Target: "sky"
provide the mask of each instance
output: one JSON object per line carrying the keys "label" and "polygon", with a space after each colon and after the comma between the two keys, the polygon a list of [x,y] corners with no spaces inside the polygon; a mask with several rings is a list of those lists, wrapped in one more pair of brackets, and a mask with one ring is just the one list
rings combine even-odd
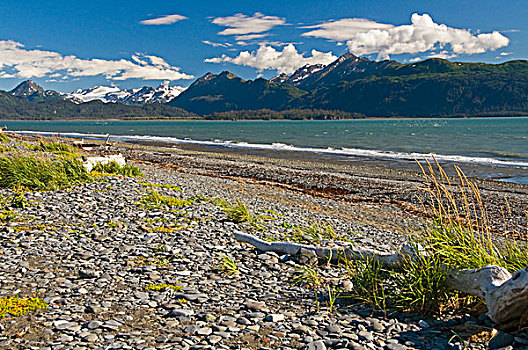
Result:
{"label": "sky", "polygon": [[510,60],[528,58],[528,1],[424,0],[330,0],[250,1],[104,0],[77,1],[1,0],[0,8],[0,89],[10,90],[23,80],[33,80],[45,88],[63,92],[100,85],[127,88],[158,85],[168,81],[173,86],[187,86],[208,72],[217,73],[228,70],[245,79],[270,78],[281,73],[289,74],[306,64],[329,64],[347,51],[374,60],[391,59],[406,63],[437,57],[456,61],[498,63]]}

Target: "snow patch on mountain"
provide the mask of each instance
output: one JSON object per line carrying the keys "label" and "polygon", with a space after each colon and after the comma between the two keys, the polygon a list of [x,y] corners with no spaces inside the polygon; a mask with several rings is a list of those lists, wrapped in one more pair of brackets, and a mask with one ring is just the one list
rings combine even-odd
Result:
{"label": "snow patch on mountain", "polygon": [[82,103],[95,100],[99,100],[105,103],[114,103],[118,102],[128,104],[165,103],[167,103],[171,101],[187,88],[179,86],[170,86],[169,82],[165,82],[156,88],[146,86],[136,89],[125,89],[121,90],[119,87],[97,86],[87,89],[79,89],[70,94],[66,94],[65,97],[76,103]]}

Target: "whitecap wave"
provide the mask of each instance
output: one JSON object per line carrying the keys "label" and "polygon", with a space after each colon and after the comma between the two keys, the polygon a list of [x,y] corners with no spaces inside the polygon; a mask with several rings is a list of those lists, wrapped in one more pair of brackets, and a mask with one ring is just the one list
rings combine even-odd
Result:
{"label": "whitecap wave", "polygon": [[[405,152],[374,150],[351,148],[318,148],[300,147],[281,143],[263,144],[243,142],[215,140],[211,141],[196,140],[187,138],[183,139],[171,137],[140,135],[110,135],[110,141],[129,142],[149,142],[173,144],[191,144],[209,146],[219,146],[229,148],[267,150],[301,152],[307,152],[342,156],[361,157],[380,159],[390,159],[408,161],[420,160],[424,159],[431,160],[435,159],[442,162],[465,163],[487,165],[523,168],[528,168],[528,162],[524,161],[512,161],[486,157],[480,157],[457,155],[449,155],[413,152]],[[48,136],[55,136],[59,135],[63,137],[91,139],[106,139],[107,134],[74,133],[74,132],[65,133],[33,131],[11,131],[20,134],[28,134]]]}

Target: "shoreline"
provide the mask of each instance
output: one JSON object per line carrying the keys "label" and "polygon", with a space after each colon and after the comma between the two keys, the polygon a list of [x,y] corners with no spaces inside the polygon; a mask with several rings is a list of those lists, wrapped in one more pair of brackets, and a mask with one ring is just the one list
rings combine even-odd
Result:
{"label": "shoreline", "polygon": [[[294,227],[328,224],[338,234],[363,247],[389,252],[399,248],[406,242],[405,235],[422,224],[425,216],[416,197],[424,183],[418,172],[353,165],[343,162],[330,163],[323,159],[293,159],[250,154],[236,154],[147,145],[117,143],[85,154],[91,155],[121,152],[132,164],[139,164],[146,178],[108,176],[64,190],[25,193],[28,206],[14,210],[19,218],[0,226],[0,297],[17,295],[23,298],[38,295],[48,304],[47,310],[34,311],[22,316],[0,319],[0,348],[12,349],[41,348],[166,348],[189,349],[241,348],[250,349],[274,348],[289,349],[333,348],[374,349],[427,349],[463,345],[459,338],[453,340],[452,329],[464,330],[464,340],[491,330],[493,325],[484,317],[461,310],[438,317],[424,316],[402,312],[384,314],[366,306],[350,306],[345,299],[332,308],[326,288],[291,283],[303,266],[315,269],[319,277],[334,288],[346,288],[345,268],[313,260],[260,252],[233,239],[234,232],[250,232],[283,240],[296,232]],[[528,202],[528,186],[478,180],[484,199],[490,203],[490,221],[501,217],[499,203],[508,198],[514,220],[509,227],[526,224],[523,214]],[[233,222],[215,202],[216,197],[232,203],[239,201],[245,204],[252,215],[259,215],[264,231],[257,231],[250,224]],[[183,200],[179,207],[147,207],[140,204],[152,191]],[[228,275],[220,267],[225,256],[232,258],[239,273]],[[528,334],[523,330],[513,333],[518,344],[528,340]],[[476,349],[487,349],[487,341],[472,342]],[[37,142],[39,137],[17,136],[20,141]],[[0,194],[8,199],[10,190],[0,188]]]}
{"label": "shoreline", "polygon": [[[523,184],[528,184],[528,176],[525,171],[528,167],[528,162],[493,158],[458,155],[391,151],[384,151],[363,149],[300,147],[278,144],[235,142],[226,141],[220,142],[178,138],[165,136],[135,135],[123,135],[79,133],[66,132],[62,133],[49,131],[27,131],[28,135],[40,135],[50,137],[54,136],[72,139],[103,140],[109,135],[111,141],[131,144],[146,145],[202,151],[211,153],[260,155],[266,158],[277,158],[281,159],[325,161],[332,164],[348,164],[363,167],[375,167],[415,171],[419,170],[418,162],[423,165],[426,159],[431,162],[437,161],[443,166],[450,168],[454,165],[460,166],[467,176],[485,180],[493,180]],[[19,133],[23,135],[24,131],[13,130],[8,132]]]}

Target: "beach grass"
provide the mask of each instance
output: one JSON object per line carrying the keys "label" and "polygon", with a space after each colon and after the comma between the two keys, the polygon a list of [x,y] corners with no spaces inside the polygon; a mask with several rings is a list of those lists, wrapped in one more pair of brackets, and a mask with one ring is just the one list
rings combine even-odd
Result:
{"label": "beach grass", "polygon": [[177,207],[179,208],[191,205],[193,204],[193,201],[189,199],[181,199],[174,197],[161,195],[158,191],[154,190],[149,190],[147,195],[140,199],[139,204],[148,209],[156,209],[170,207]]}
{"label": "beach grass", "polygon": [[28,189],[41,191],[54,190],[68,187],[91,180],[91,176],[87,173],[80,160],[67,156],[59,156],[53,159],[31,155],[13,154],[0,156],[0,187],[7,188],[11,188],[23,186]]}
{"label": "beach grass", "polygon": [[75,155],[79,153],[79,150],[73,146],[63,142],[49,142],[42,140],[37,144],[31,145],[30,150],[50,153],[57,154],[73,154]]}
{"label": "beach grass", "polygon": [[138,167],[132,164],[127,164],[121,167],[117,162],[113,161],[114,162],[109,162],[104,164],[100,163],[96,164],[92,170],[97,173],[112,175],[120,175],[132,177],[143,177],[145,176]]}
{"label": "beach grass", "polygon": [[423,208],[430,216],[422,226],[407,233],[412,255],[402,251],[403,261],[398,269],[388,269],[372,259],[344,261],[348,278],[352,281],[353,289],[344,296],[383,311],[391,308],[427,314],[439,314],[446,310],[453,310],[462,306],[470,307],[478,304],[478,299],[451,289],[446,284],[447,272],[452,269],[469,269],[492,265],[504,267],[512,273],[528,266],[528,250],[526,233],[512,232],[508,235],[500,236],[494,233],[478,186],[466,177],[460,169],[456,168],[457,177],[454,181],[448,177],[440,165],[428,163],[422,170],[425,178],[425,186],[421,188],[421,200]]}

